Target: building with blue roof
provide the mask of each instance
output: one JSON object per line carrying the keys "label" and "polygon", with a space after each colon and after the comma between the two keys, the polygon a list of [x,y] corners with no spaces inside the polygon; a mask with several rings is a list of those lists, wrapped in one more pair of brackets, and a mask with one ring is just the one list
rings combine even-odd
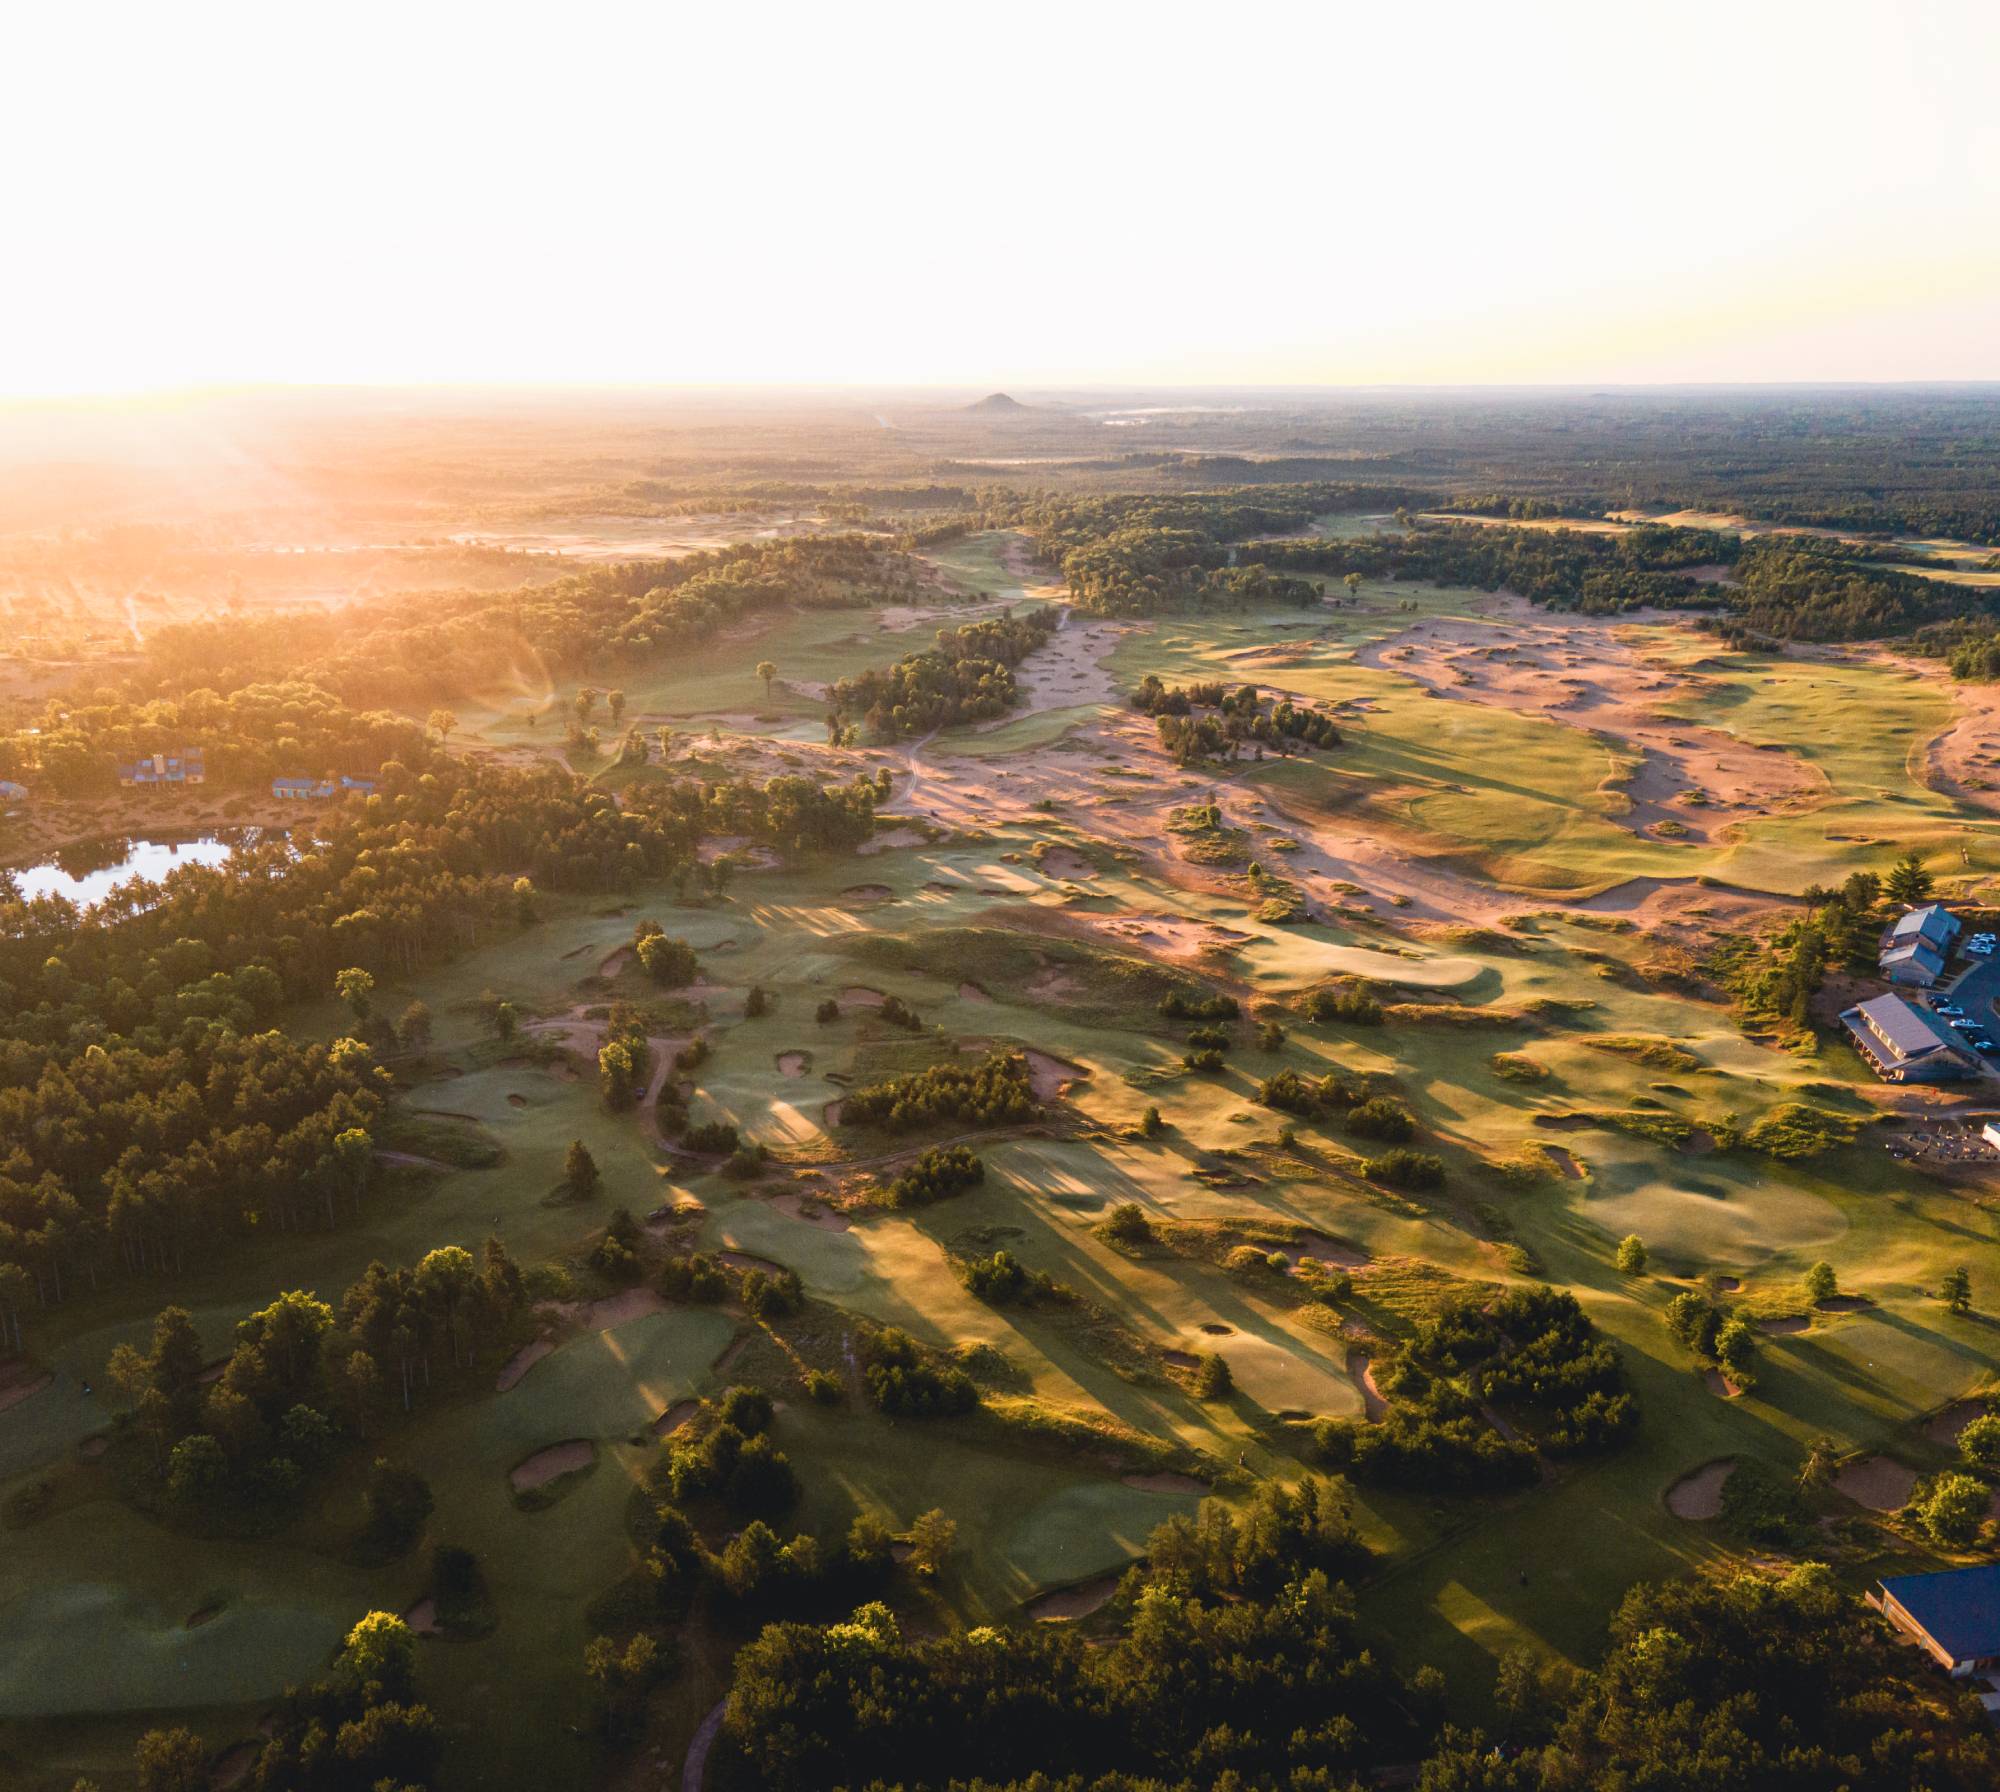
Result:
{"label": "building with blue roof", "polygon": [[1885,1578],[1869,1599],[1893,1625],[1931,1654],[1952,1676],[1966,1677],[2000,1668],[2000,1563],[1969,1568]]}
{"label": "building with blue roof", "polygon": [[201,784],[205,782],[205,748],[183,748],[176,752],[145,755],[132,762],[117,764],[117,776],[122,787],[139,787],[169,785]]}
{"label": "building with blue roof", "polygon": [[338,795],[371,795],[376,789],[376,780],[343,775],[337,779],[302,776],[279,776],[272,779],[272,795],[281,800],[326,800]]}

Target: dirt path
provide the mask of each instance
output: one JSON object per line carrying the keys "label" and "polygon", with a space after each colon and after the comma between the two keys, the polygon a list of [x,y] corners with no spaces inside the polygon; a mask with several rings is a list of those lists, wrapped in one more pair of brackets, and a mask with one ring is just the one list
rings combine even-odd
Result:
{"label": "dirt path", "polygon": [[443,1160],[426,1155],[377,1147],[373,1153],[374,1159],[380,1163],[394,1166],[426,1169],[449,1173],[456,1167]]}
{"label": "dirt path", "polygon": [[691,1740],[685,1760],[682,1778],[683,1792],[702,1792],[707,1760],[727,1714],[728,1700],[726,1696],[705,1716]]}

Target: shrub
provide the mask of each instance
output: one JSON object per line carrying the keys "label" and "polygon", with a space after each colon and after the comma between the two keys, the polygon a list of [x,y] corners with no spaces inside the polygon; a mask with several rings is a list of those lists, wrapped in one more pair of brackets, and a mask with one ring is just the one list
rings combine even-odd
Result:
{"label": "shrub", "polygon": [[924,1356],[908,1333],[892,1328],[875,1333],[868,1342],[865,1378],[873,1404],[890,1417],[945,1417],[971,1410],[979,1402],[976,1386],[960,1368],[939,1365]]}
{"label": "shrub", "polygon": [[968,1259],[959,1266],[960,1277],[967,1289],[977,1297],[994,1304],[1001,1304],[1018,1299],[1034,1291],[1041,1279],[1033,1275],[1008,1252],[1001,1248],[988,1257]]}
{"label": "shrub", "polygon": [[1387,1098],[1377,1097],[1363,1102],[1349,1110],[1344,1120],[1344,1131],[1353,1136],[1388,1143],[1403,1143],[1415,1136],[1415,1121],[1407,1109]]}
{"label": "shrub", "polygon": [[888,1206],[900,1209],[924,1206],[982,1184],[985,1175],[983,1161],[963,1144],[926,1151],[884,1188],[883,1197]]}
{"label": "shrub", "polygon": [[694,1253],[684,1256],[670,1257],[662,1266],[658,1280],[659,1292],[670,1298],[710,1304],[725,1299],[731,1291],[731,1279],[727,1270],[713,1255]]}
{"label": "shrub", "polygon": [[666,936],[656,931],[638,939],[636,953],[642,969],[655,983],[668,988],[683,987],[694,980],[697,968],[694,951],[685,940]]}
{"label": "shrub", "polygon": [[1393,1187],[1409,1190],[1435,1190],[1444,1186],[1446,1175],[1444,1162],[1435,1155],[1400,1147],[1363,1161],[1362,1174],[1369,1179]]}
{"label": "shrub", "polygon": [[840,1018],[841,1012],[838,1002],[832,998],[826,998],[818,1004],[815,1013],[815,1018],[818,1023],[825,1024],[836,1021]]}
{"label": "shrub", "polygon": [[1114,1242],[1129,1246],[1142,1245],[1151,1241],[1154,1235],[1151,1223],[1144,1211],[1136,1202],[1125,1202],[1113,1205],[1104,1223],[1105,1235]]}
{"label": "shrub", "polygon": [[689,1152],[701,1155],[727,1155],[735,1152],[740,1142],[737,1128],[729,1122],[714,1121],[688,1127],[682,1138],[682,1145]]}
{"label": "shrub", "polygon": [[1975,1542],[1987,1512],[1990,1497],[1987,1488],[1969,1475],[1948,1471],[1937,1476],[1912,1501],[1916,1519],[1936,1542],[1947,1548],[1963,1549]]}
{"label": "shrub", "polygon": [[1232,1372],[1225,1358],[1216,1353],[1207,1353],[1202,1356],[1196,1372],[1195,1392],[1200,1399],[1211,1401],[1226,1399],[1234,1390],[1235,1384]]}

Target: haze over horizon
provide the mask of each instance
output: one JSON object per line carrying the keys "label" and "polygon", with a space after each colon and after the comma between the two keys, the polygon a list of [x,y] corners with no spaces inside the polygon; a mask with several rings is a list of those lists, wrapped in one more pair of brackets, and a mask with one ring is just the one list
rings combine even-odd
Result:
{"label": "haze over horizon", "polygon": [[545,33],[526,11],[355,8],[338,38],[314,19],[232,6],[153,16],[89,4],[0,26],[10,65],[30,72],[0,129],[17,181],[10,210],[17,277],[0,294],[0,395],[109,394],[218,384],[1121,387],[1917,382],[2000,378],[1999,120],[1978,86],[2000,59],[2000,13],[1964,0],[1897,10],[1861,3],[1683,8],[1671,32],[1564,1],[1502,16],[1454,4],[1419,38],[1393,18],[1251,7],[1227,35],[1131,6],[1018,9],[1004,38],[901,5],[746,21],[585,6]]}

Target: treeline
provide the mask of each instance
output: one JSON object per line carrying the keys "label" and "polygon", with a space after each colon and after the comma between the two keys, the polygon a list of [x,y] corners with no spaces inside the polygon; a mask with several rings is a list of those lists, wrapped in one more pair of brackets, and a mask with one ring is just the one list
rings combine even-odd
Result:
{"label": "treeline", "polygon": [[32,780],[47,793],[68,799],[116,790],[118,766],[154,754],[179,754],[185,747],[203,750],[206,780],[229,788],[264,782],[279,774],[372,776],[390,759],[421,770],[432,756],[423,730],[405,719],[381,713],[358,714],[315,685],[290,679],[278,683],[249,685],[219,696],[213,688],[133,702],[102,691],[86,699],[50,700],[33,726],[0,735],[0,776]]}
{"label": "treeline", "polygon": [[836,681],[828,692],[830,738],[847,739],[860,725],[875,742],[887,742],[959,723],[998,718],[1017,705],[1018,695],[1011,668],[1048,640],[1062,618],[1052,605],[937,632],[935,648],[903,657],[892,666]]}
{"label": "treeline", "polygon": [[[1493,1493],[1533,1485],[1540,1472],[1538,1450],[1557,1457],[1607,1453],[1631,1437],[1640,1418],[1616,1348],[1600,1336],[1572,1295],[1545,1287],[1514,1290],[1489,1307],[1467,1299],[1450,1305],[1425,1323],[1378,1379],[1391,1408],[1379,1423],[1322,1420],[1314,1434],[1321,1460],[1368,1482],[1419,1492]],[[1495,1424],[1487,1408],[1505,1406],[1520,1429]]]}
{"label": "treeline", "polygon": [[1161,745],[1183,767],[1204,759],[1239,757],[1246,747],[1288,753],[1295,744],[1330,749],[1344,740],[1334,719],[1317,709],[1297,707],[1284,695],[1267,702],[1257,685],[1248,684],[1232,689],[1220,683],[1195,683],[1185,687],[1166,686],[1155,674],[1148,674],[1130,696],[1131,706],[1154,717]]}
{"label": "treeline", "polygon": [[[1714,611],[1725,635],[1822,641],[1855,640],[1907,633],[1924,625],[1991,609],[1990,599],[1977,589],[1865,563],[1866,548],[1804,535],[1743,538],[1730,532],[1643,525],[1618,534],[1574,530],[1518,529],[1413,518],[1404,534],[1259,543],[1257,552],[1273,566],[1515,592],[1533,602],[1595,614],[1615,614],[1648,605]],[[1726,584],[1691,576],[1709,566],[1727,570]]]}
{"label": "treeline", "polygon": [[1309,1479],[1294,1492],[1265,1483],[1240,1519],[1215,1502],[1155,1530],[1126,1588],[1131,1621],[1109,1648],[1092,1649],[1067,1626],[984,1627],[938,1639],[905,1639],[886,1607],[866,1606],[843,1624],[774,1624],[738,1655],[726,1726],[737,1783],[790,1792],[829,1787],[1003,1785],[1048,1772],[1060,1786],[1117,1774],[1121,1787],[1151,1784],[1342,1786],[1375,1768],[1419,1756],[1439,1721],[1436,1675],[1403,1681],[1363,1645],[1345,1582],[1368,1560],[1337,1488]]}
{"label": "treeline", "polygon": [[991,506],[988,519],[1025,529],[1036,537],[1042,553],[1058,563],[1076,606],[1096,615],[1143,616],[1181,607],[1226,608],[1308,605],[1319,601],[1313,582],[1273,571],[1260,543],[1254,564],[1237,565],[1233,542],[1305,528],[1317,514],[1366,501],[1355,487],[1305,486],[1252,490],[1234,488],[1190,494],[1034,495]]}
{"label": "treeline", "polygon": [[[156,886],[125,885],[86,916],[58,897],[27,901],[0,875],[0,1260],[29,1278],[9,1302],[52,1303],[109,1270],[167,1270],[254,1227],[332,1226],[351,1215],[364,1189],[384,1080],[376,1061],[397,1043],[365,987],[374,974],[402,975],[534,919],[539,889],[622,890],[696,866],[706,834],[746,835],[790,852],[847,848],[870,833],[879,786],[866,778],[831,790],[801,778],[651,784],[624,806],[549,769],[498,769],[445,760],[423,775],[391,763],[376,801],[334,809],[286,842],[248,846],[222,867],[181,867]],[[275,1028],[287,1004],[325,996],[348,970],[370,975],[345,981],[354,1036],[328,1045],[291,1039]]]}
{"label": "treeline", "polygon": [[1155,1530],[1120,1592],[1121,1626],[1098,1648],[1064,1624],[980,1629],[936,1639],[906,1637],[885,1606],[865,1605],[840,1623],[774,1623],[737,1656],[721,1755],[710,1767],[722,1784],[792,1792],[837,1785],[872,1792],[1336,1792],[1396,1777],[1430,1792],[1593,1792],[1602,1787],[1784,1787],[1789,1792],[1979,1792],[2000,1777],[2000,1747],[1970,1691],[1925,1666],[1821,1564],[1638,1587],[1624,1599],[1599,1666],[1585,1672],[1521,1649],[1500,1661],[1494,1734],[1456,1730],[1444,1722],[1446,1683],[1434,1668],[1401,1677],[1362,1644],[1344,1580],[1365,1558],[1334,1492],[1309,1481],[1293,1496],[1267,1486],[1239,1522],[1214,1505]]}
{"label": "treeline", "polygon": [[[453,1382],[481,1356],[511,1344],[515,1322],[528,1305],[524,1278],[498,1239],[487,1239],[481,1261],[460,1246],[441,1247],[407,1268],[372,1262],[334,1307],[305,1291],[288,1291],[237,1324],[232,1352],[212,1368],[187,1311],[171,1306],[156,1318],[149,1349],[120,1344],[106,1363],[105,1375],[127,1403],[113,1436],[120,1468],[147,1501],[194,1523],[286,1512],[314,1487],[340,1458],[375,1433],[395,1406],[408,1412],[440,1377]],[[428,1488],[415,1476],[380,1463],[368,1487],[366,1529],[356,1545],[373,1559],[391,1559],[412,1545],[432,1507]]]}
{"label": "treeline", "polygon": [[1016,1051],[992,1051],[975,1064],[946,1061],[911,1075],[864,1087],[841,1099],[838,1125],[876,1125],[896,1133],[949,1121],[975,1127],[1023,1123],[1038,1116],[1040,1111],[1023,1054]]}
{"label": "treeline", "polygon": [[355,705],[413,704],[519,677],[583,672],[650,659],[701,644],[735,621],[789,607],[832,608],[907,600],[918,591],[924,572],[916,561],[881,541],[856,534],[747,543],[675,560],[644,560],[594,567],[542,585],[501,592],[404,593],[358,602],[326,615],[229,617],[163,628],[148,641],[137,685],[159,695],[299,677]]}

